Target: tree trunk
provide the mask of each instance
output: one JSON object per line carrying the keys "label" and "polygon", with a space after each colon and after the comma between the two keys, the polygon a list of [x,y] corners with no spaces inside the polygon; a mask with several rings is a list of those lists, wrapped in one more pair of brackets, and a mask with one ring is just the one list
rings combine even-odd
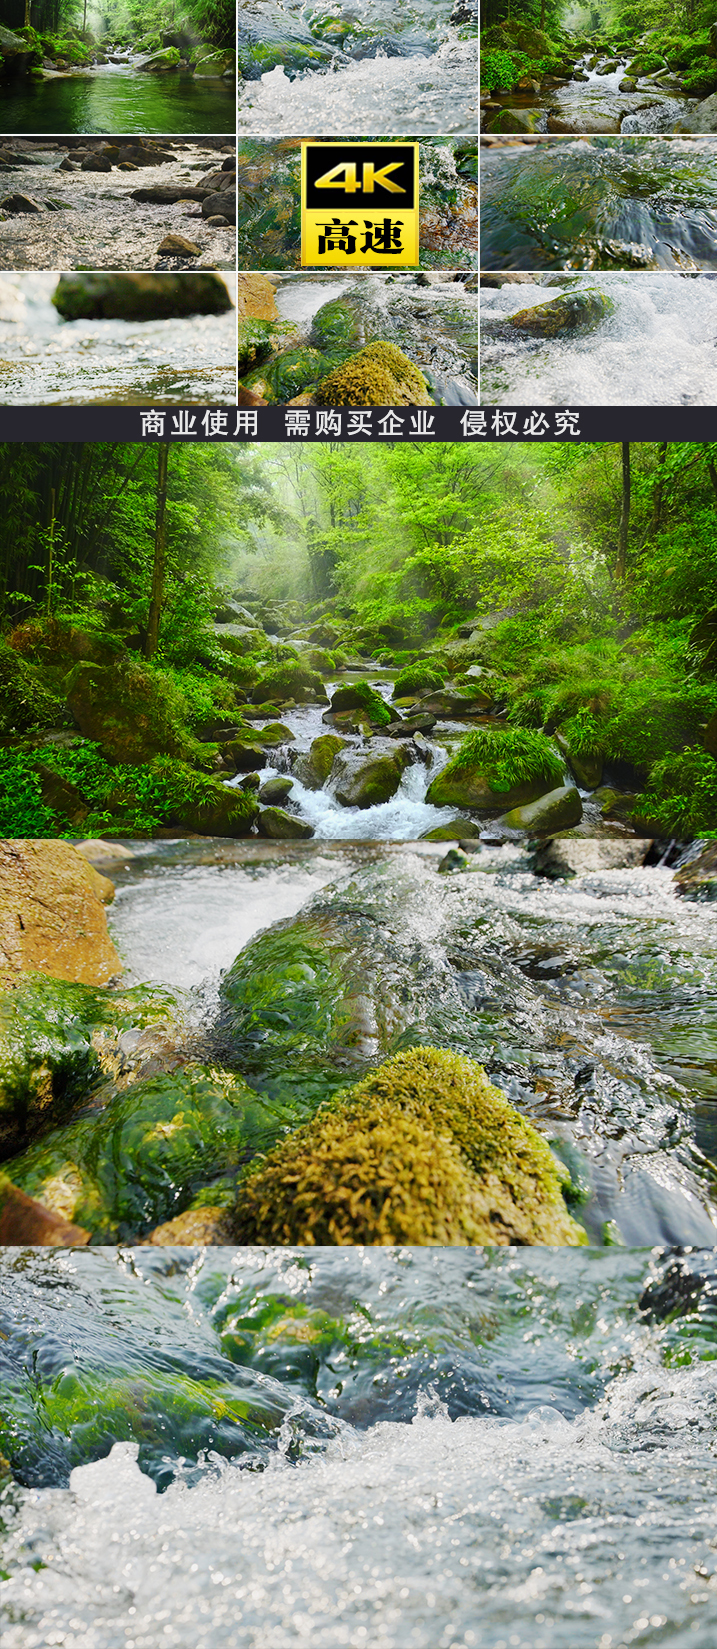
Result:
{"label": "tree trunk", "polygon": [[25,5],[24,26],[29,27],[31,23],[31,0],[25,0]]}
{"label": "tree trunk", "polygon": [[157,502],[156,515],[154,556],[151,597],[144,649],[144,656],[151,660],[157,648],[165,577],[166,547],[166,511],[168,456],[169,447],[167,442],[160,442],[158,446]]}
{"label": "tree trunk", "polygon": [[51,488],[51,495],[47,561],[46,580],[46,610],[48,618],[52,616],[53,598],[54,552],[55,514],[55,488]]}
{"label": "tree trunk", "polygon": [[622,486],[621,507],[618,542],[618,556],[616,570],[616,575],[620,580],[624,580],[626,571],[628,537],[630,517],[631,487],[630,456],[630,442],[622,442]]}
{"label": "tree trunk", "polygon": [[82,31],[84,36],[86,29],[87,4],[87,0],[84,0],[83,13],[83,18]]}
{"label": "tree trunk", "polygon": [[665,466],[668,447],[668,442],[661,442],[658,446],[658,469],[657,478],[653,492],[653,503],[651,516],[647,532],[646,539],[649,540],[659,529],[662,523],[662,513],[665,479]]}

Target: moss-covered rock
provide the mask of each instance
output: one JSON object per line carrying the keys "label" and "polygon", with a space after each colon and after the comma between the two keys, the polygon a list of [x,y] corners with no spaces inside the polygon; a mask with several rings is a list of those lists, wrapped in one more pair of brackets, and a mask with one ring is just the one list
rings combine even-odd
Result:
{"label": "moss-covered rock", "polygon": [[208,1185],[219,1176],[234,1173],[249,1154],[277,1135],[278,1127],[269,1107],[242,1080],[210,1067],[188,1064],[184,1069],[149,1078],[114,1094],[98,1115],[57,1128],[11,1163],[7,1171],[15,1185],[54,1211],[92,1233],[95,1241],[131,1240],[184,1211],[203,1185]]}
{"label": "moss-covered rock", "polygon": [[393,685],[393,698],[398,699],[421,690],[440,690],[448,673],[446,666],[435,666],[431,664],[419,662],[409,666],[398,675]]}
{"label": "moss-covered rock", "polygon": [[127,654],[108,665],[80,661],[69,676],[66,702],[84,737],[99,744],[110,761],[146,764],[158,755],[187,756],[192,742],[184,725],[185,706],[181,695],[165,673],[151,668]]}
{"label": "moss-covered rock", "polygon": [[344,405],[362,407],[374,405],[396,406],[401,405],[433,405],[424,376],[397,345],[386,342],[374,342],[354,354],[350,360],[322,379],[315,392],[314,399],[321,406]]}
{"label": "moss-covered rock", "polygon": [[23,657],[11,646],[0,640],[0,735],[22,733],[30,729],[42,729],[61,724],[63,717],[63,704],[60,698],[46,689],[37,675]]}
{"label": "moss-covered rock", "polygon": [[298,756],[294,762],[293,771],[297,779],[308,789],[317,790],[322,788],[330,774],[335,756],[346,747],[347,741],[334,734],[319,735],[312,743],[308,754]]}
{"label": "moss-covered rock", "polygon": [[161,73],[176,70],[180,61],[180,53],[178,47],[168,47],[163,50],[148,54],[143,58],[135,58],[133,65],[134,70],[152,73]]}
{"label": "moss-covered rock", "polygon": [[306,700],[328,703],[328,698],[320,675],[299,662],[287,661],[261,675],[251,692],[251,701],[256,704],[268,704],[291,698],[301,703]]}
{"label": "moss-covered rock", "polygon": [[259,790],[259,802],[265,806],[281,806],[288,798],[294,786],[294,780],[286,775],[278,775],[262,784]]}
{"label": "moss-covered rock", "polygon": [[603,293],[593,290],[585,289],[563,293],[558,297],[535,307],[519,311],[510,317],[510,324],[515,330],[543,337],[553,337],[565,333],[594,330],[614,309],[614,301]]}
{"label": "moss-covered rock", "polygon": [[676,872],[673,879],[678,892],[689,901],[700,902],[717,902],[717,841],[711,841],[704,844],[700,852],[692,858]]}
{"label": "moss-covered rock", "polygon": [[393,718],[393,713],[380,694],[364,680],[353,684],[337,688],[332,695],[330,703],[331,714],[354,710],[364,711],[368,720],[375,726],[387,726]]}
{"label": "moss-covered rock", "polygon": [[63,319],[74,320],[80,318],[117,318],[127,320],[149,320],[180,317],[196,314],[221,314],[233,308],[225,282],[218,274],[197,272],[180,273],[102,274],[98,273],[63,274],[51,300]]}
{"label": "moss-covered rock", "polygon": [[184,763],[161,759],[153,763],[153,775],[161,786],[162,802],[166,822],[202,835],[241,838],[249,835],[258,813],[256,797],[238,788],[229,788],[216,779],[196,772]]}
{"label": "moss-covered rock", "polygon": [[268,359],[273,350],[276,328],[270,320],[240,319],[238,330],[238,372],[241,379],[260,363]]}
{"label": "moss-covered rock", "polygon": [[241,1184],[234,1219],[235,1238],[241,1242],[299,1243],[303,1245],[400,1244],[581,1244],[588,1238],[568,1213],[562,1192],[567,1176],[543,1139],[488,1080],[480,1066],[462,1056],[430,1048],[416,1048],[398,1055],[250,1168]]}
{"label": "moss-covered rock", "polygon": [[266,366],[262,368],[261,377],[271,392],[271,398],[281,404],[286,404],[308,387],[315,385],[326,368],[324,358],[318,350],[307,345],[282,351]]}
{"label": "moss-covered rock", "polygon": [[513,808],[505,814],[503,823],[511,829],[519,829],[539,836],[574,827],[582,820],[582,804],[578,790],[573,786],[564,785],[547,793],[531,803]]}
{"label": "moss-covered rock", "polygon": [[403,746],[390,744],[386,741],[373,740],[362,749],[350,747],[336,755],[331,772],[331,787],[337,801],[343,806],[364,809],[387,802],[396,794],[409,759]]}
{"label": "moss-covered rock", "polygon": [[269,805],[260,812],[258,818],[258,830],[260,835],[271,839],[282,840],[301,840],[310,839],[314,834],[314,827],[278,806]]}
{"label": "moss-covered rock", "polygon": [[426,799],[435,806],[466,806],[490,815],[496,815],[530,803],[554,789],[564,773],[563,763],[554,745],[544,734],[521,728],[500,730],[480,728],[463,737],[457,752],[429,786]]}
{"label": "moss-covered rock", "polygon": [[350,351],[357,349],[363,343],[363,331],[357,316],[349,303],[342,299],[333,299],[321,306],[313,318],[311,330],[311,341],[317,349],[327,354],[343,350]]}
{"label": "moss-covered rock", "polygon": [[456,841],[466,839],[477,838],[480,834],[480,827],[469,817],[458,816],[447,823],[433,828],[422,835],[420,839],[433,842]]}

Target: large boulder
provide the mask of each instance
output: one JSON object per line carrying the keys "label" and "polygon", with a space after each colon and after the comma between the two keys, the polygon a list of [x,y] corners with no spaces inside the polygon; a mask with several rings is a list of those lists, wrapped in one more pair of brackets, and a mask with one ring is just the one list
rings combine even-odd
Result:
{"label": "large boulder", "polygon": [[314,834],[314,827],[278,806],[267,806],[258,815],[258,831],[261,836],[279,840],[309,840]]}
{"label": "large boulder", "polygon": [[207,78],[211,79],[236,78],[236,60],[234,54],[230,52],[213,52],[207,53],[197,59],[194,71],[195,78],[200,79]]}
{"label": "large boulder", "polygon": [[132,65],[135,71],[139,71],[151,73],[162,73],[176,70],[180,62],[180,50],[176,47],[168,47],[160,51],[155,52],[143,57],[135,58]]}
{"label": "large boulder", "polygon": [[194,314],[221,314],[231,309],[232,304],[226,285],[220,276],[213,273],[183,272],[178,274],[162,273],[122,274],[62,274],[52,300],[63,319],[91,318],[116,318],[128,320],[149,320],[181,317]]}
{"label": "large boulder", "polygon": [[444,769],[431,781],[426,798],[432,805],[474,809],[488,815],[502,814],[536,801],[564,782],[564,767],[558,751],[546,736],[526,729],[477,729],[466,734]]}
{"label": "large boulder", "polygon": [[582,820],[582,803],[578,790],[573,786],[566,785],[550,791],[531,803],[515,807],[507,812],[502,821],[508,828],[522,830],[534,835],[543,835],[576,826]]}
{"label": "large boulder", "polygon": [[602,838],[581,838],[562,837],[547,842],[537,850],[531,863],[535,874],[558,880],[567,880],[577,876],[605,870],[634,868],[643,864],[651,845],[650,840],[613,840]]}
{"label": "large boulder", "polygon": [[363,711],[370,722],[377,726],[386,726],[391,723],[395,715],[378,692],[366,680],[337,688],[332,695],[330,702],[330,712],[334,714],[352,710]]}
{"label": "large boulder", "polygon": [[168,697],[165,682],[160,675],[127,654],[110,666],[79,661],[70,675],[67,691],[67,704],[83,736],[98,743],[110,761],[144,763],[160,753],[180,757],[185,753],[186,737],[178,726],[176,705]]}
{"label": "large boulder", "polygon": [[491,707],[492,698],[489,693],[474,690],[469,693],[462,693],[455,690],[444,689],[422,695],[419,702],[421,713],[430,715],[438,719],[458,719],[479,715],[485,715]]}
{"label": "large boulder", "polygon": [[331,791],[342,806],[364,809],[387,802],[396,794],[408,761],[405,747],[386,740],[374,739],[363,748],[349,747],[335,756],[331,771]]}
{"label": "large boulder", "polygon": [[677,890],[686,899],[696,902],[711,902],[717,900],[717,842],[709,841],[700,846],[700,850],[677,871],[673,879]]}
{"label": "large boulder", "polygon": [[458,1054],[423,1046],[397,1055],[342,1098],[335,1106],[289,1136],[245,1176],[239,1190],[234,1219],[235,1241],[252,1244],[351,1245],[585,1244],[588,1236],[568,1213],[563,1193],[568,1176],[539,1134],[488,1080],[482,1067]]}
{"label": "large boulder", "polygon": [[694,110],[680,120],[678,129],[685,132],[706,133],[712,133],[717,132],[717,92],[699,102]]}
{"label": "large boulder", "polygon": [[114,885],[99,873],[67,842],[56,840],[6,840],[0,842],[0,984],[8,986],[23,972],[37,972],[90,985],[103,985],[122,971],[121,960],[108,934],[105,907],[114,897]]}
{"label": "large boulder", "polygon": [[433,404],[426,381],[422,373],[396,344],[377,341],[354,353],[348,361],[324,377],[313,393],[316,405],[327,406],[341,405],[363,407],[375,405],[392,406],[406,405],[412,406]]}
{"label": "large boulder", "polygon": [[228,224],[236,225],[236,190],[232,188],[227,188],[208,195],[202,203],[202,216],[206,218],[219,215],[225,217]]}
{"label": "large boulder", "polygon": [[334,760],[338,753],[347,747],[347,741],[334,734],[324,734],[314,740],[308,753],[296,756],[291,767],[296,778],[307,788],[313,790],[321,789],[331,773]]}

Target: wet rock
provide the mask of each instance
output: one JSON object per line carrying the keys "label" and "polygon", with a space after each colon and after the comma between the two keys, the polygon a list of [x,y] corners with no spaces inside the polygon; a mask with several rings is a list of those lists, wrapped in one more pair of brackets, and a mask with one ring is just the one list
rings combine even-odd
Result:
{"label": "wet rock", "polygon": [[480,826],[468,817],[459,816],[445,824],[433,827],[430,831],[423,833],[420,839],[433,842],[456,841],[460,842],[462,838],[480,838]]}
{"label": "wet rock", "polygon": [[258,820],[258,830],[260,835],[271,839],[286,840],[296,839],[301,840],[310,839],[314,834],[314,827],[279,807],[271,806],[260,812]]}
{"label": "wet rock", "polygon": [[260,745],[244,740],[231,740],[222,746],[221,754],[233,765],[236,772],[245,773],[267,765],[267,757],[266,752]]}
{"label": "wet rock", "polygon": [[181,317],[194,314],[222,314],[233,307],[225,283],[217,274],[192,272],[179,274],[62,274],[52,300],[63,319],[90,318],[115,318],[129,320],[148,320]]}
{"label": "wet rock", "polygon": [[546,843],[538,849],[531,862],[534,873],[554,879],[569,879],[576,876],[607,870],[634,868],[643,865],[651,846],[650,840],[610,840],[599,838],[577,838],[563,837]]}
{"label": "wet rock", "polygon": [[398,790],[408,759],[405,747],[392,745],[383,740],[372,740],[368,746],[359,750],[351,746],[336,755],[331,772],[331,787],[336,799],[342,806],[366,809],[390,800]]}
{"label": "wet rock", "polygon": [[493,115],[487,125],[487,131],[491,133],[532,133],[537,129],[541,116],[541,110],[533,110],[501,108],[499,112]]}
{"label": "wet rock", "polygon": [[314,397],[316,404],[323,406],[341,405],[364,407],[374,405],[396,406],[403,405],[415,406],[433,404],[423,375],[398,346],[387,342],[374,342],[356,353],[344,364],[323,378],[316,389]]}
{"label": "wet rock", "polygon": [[377,726],[387,726],[394,718],[394,714],[377,691],[370,686],[367,681],[339,687],[334,691],[330,703],[331,715],[347,711],[363,711],[370,722]]}
{"label": "wet rock", "polygon": [[8,60],[29,57],[32,49],[24,38],[8,29],[4,25],[0,25],[0,57],[4,60]]}
{"label": "wet rock", "polygon": [[538,777],[504,790],[497,790],[492,787],[486,773],[477,765],[456,769],[450,761],[448,766],[433,779],[426,794],[426,799],[430,804],[441,807],[446,806],[468,807],[488,816],[502,815],[516,807],[525,806],[546,794],[553,788],[554,782],[550,777]]}
{"label": "wet rock", "polygon": [[614,309],[614,302],[603,293],[589,289],[564,293],[559,297],[529,309],[521,310],[510,317],[509,323],[515,330],[543,337],[553,337],[565,333],[594,330]]}
{"label": "wet rock", "polygon": [[279,775],[266,782],[259,790],[259,801],[266,806],[279,806],[287,800],[294,786],[294,780],[287,776]]}
{"label": "wet rock", "polygon": [[437,716],[423,712],[416,715],[411,715],[400,721],[394,721],[387,725],[385,729],[386,735],[395,738],[411,738],[417,733],[430,733],[436,725]]}
{"label": "wet rock", "polygon": [[673,879],[678,892],[686,899],[693,902],[712,902],[717,900],[717,842],[710,841],[701,846],[701,850],[677,871]]}
{"label": "wet rock", "polygon": [[82,858],[69,843],[57,840],[8,840],[0,842],[0,982],[6,985],[28,970],[91,985],[103,985],[121,972],[122,964],[108,933],[104,906],[114,898],[114,886]]}
{"label": "wet rock", "polygon": [[228,1209],[221,1207],[201,1206],[193,1208],[155,1228],[145,1240],[150,1246],[171,1247],[184,1247],[232,1244],[231,1216]]}
{"label": "wet rock", "polygon": [[54,1247],[73,1248],[83,1246],[89,1242],[90,1234],[87,1230],[69,1223],[15,1187],[6,1175],[0,1173],[0,1244],[9,1247]]}
{"label": "wet rock", "polygon": [[169,47],[163,50],[144,57],[138,57],[133,60],[133,67],[135,71],[151,73],[164,73],[176,70],[180,61],[180,51],[175,47]]}
{"label": "wet rock", "polygon": [[486,692],[476,691],[466,694],[445,689],[439,692],[433,692],[420,697],[420,713],[431,715],[438,719],[460,718],[486,714],[492,703],[492,696]]}
{"label": "wet rock", "polygon": [[556,830],[569,829],[580,823],[582,816],[582,804],[578,790],[573,786],[566,785],[551,791],[531,803],[516,807],[506,812],[501,822],[508,828],[523,830],[532,834],[547,834]]}
{"label": "wet rock", "polygon": [[550,112],[547,119],[547,130],[554,133],[575,134],[588,133],[592,134],[619,133],[621,129],[619,118],[589,114],[569,117]]}
{"label": "wet rock", "polygon": [[42,213],[45,209],[44,205],[28,195],[21,193],[14,193],[4,198],[0,203],[0,210],[13,215]]}
{"label": "wet rock", "polygon": [[422,1046],[398,1055],[346,1094],[335,1107],[288,1137],[245,1177],[239,1189],[234,1224],[235,1240],[242,1243],[368,1244],[585,1244],[588,1237],[567,1212],[562,1191],[568,1176],[534,1128],[514,1110],[474,1061],[442,1050]]}
{"label": "wet rock", "polygon": [[171,162],[176,163],[176,155],[162,150],[146,140],[138,139],[136,142],[120,147],[118,151],[118,161],[120,166],[138,169],[144,166],[154,166]]}
{"label": "wet rock", "polygon": [[107,156],[101,153],[93,153],[81,162],[81,169],[84,172],[103,173],[108,173],[112,171],[112,162]]}
{"label": "wet rock", "polygon": [[308,754],[296,756],[293,763],[293,771],[297,779],[307,788],[313,790],[320,790],[327,780],[332,769],[334,759],[339,752],[347,748],[347,741],[334,734],[324,734],[313,741]]}
{"label": "wet rock", "polygon": [[233,225],[236,223],[236,208],[237,204],[236,191],[232,188],[215,192],[207,196],[202,203],[202,216],[206,218],[221,216],[225,218],[227,222]]}
{"label": "wet rock", "polygon": [[694,110],[680,120],[678,129],[685,132],[710,133],[717,132],[717,93],[714,93],[703,100],[699,102]]}
{"label": "wet rock", "polygon": [[276,303],[276,289],[267,276],[259,273],[240,273],[237,277],[237,312],[240,320],[249,319],[272,321],[280,318]]}
{"label": "wet rock", "polygon": [[219,214],[214,214],[206,219],[207,226],[211,228],[221,228],[229,225],[229,219]]}
{"label": "wet rock", "polygon": [[233,53],[221,52],[211,52],[197,59],[194,72],[196,79],[203,79],[236,78],[236,60]]}
{"label": "wet rock", "polygon": [[157,249],[158,254],[171,254],[184,257],[195,257],[201,254],[202,248],[178,234],[170,232],[163,240]]}
{"label": "wet rock", "polygon": [[60,164],[57,170],[61,172],[65,172],[74,173],[80,170],[80,166],[77,162],[72,160],[68,154]]}
{"label": "wet rock", "polygon": [[625,93],[634,93],[637,89],[637,85],[636,81],[628,77],[624,77],[619,83],[618,90]]}

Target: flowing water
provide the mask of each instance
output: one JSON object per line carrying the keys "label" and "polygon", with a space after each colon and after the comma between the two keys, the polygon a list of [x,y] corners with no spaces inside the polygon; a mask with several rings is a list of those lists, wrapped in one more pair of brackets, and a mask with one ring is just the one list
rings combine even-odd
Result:
{"label": "flowing water", "polygon": [[[136,845],[136,858],[110,872],[119,889],[108,922],[130,979],[191,990],[190,1012],[208,1028],[216,1021],[220,974],[259,930],[300,912],[352,923],[354,964],[377,1000],[367,1019],[393,1016],[390,1047],[375,1030],[367,1030],[369,1063],[415,1041],[452,1048],[479,1060],[510,1100],[575,1159],[585,1201],[580,1214],[594,1242],[713,1244],[717,1222],[713,1161],[717,1159],[717,927],[712,906],[686,902],[676,895],[671,870],[656,867],[594,872],[557,884],[534,874],[526,851],[515,844],[483,849],[471,858],[471,870],[452,875],[438,873],[441,845],[321,847],[305,844],[195,841]],[[251,1056],[251,1081],[261,1089],[267,1079],[260,1044]]]}
{"label": "flowing water", "polygon": [[5,1649],[157,1649],[296,1649],[606,1649],[713,1649],[717,1628],[717,1514],[714,1495],[717,1388],[712,1361],[679,1367],[681,1359],[714,1358],[714,1252],[693,1256],[692,1269],[708,1282],[686,1320],[654,1327],[638,1305],[644,1287],[670,1265],[645,1253],[545,1251],[233,1250],[157,1252],[137,1250],[5,1253],[0,1260],[3,1335],[0,1356],[11,1416],[3,1443],[21,1482],[4,1494],[0,1609]]}
{"label": "flowing water", "polygon": [[482,345],[481,352],[481,401],[513,405],[614,406],[714,405],[717,398],[717,286],[712,276],[644,272],[573,277],[577,287],[607,294],[615,308],[593,331],[571,333],[545,340],[519,334],[506,324],[508,316],[554,299],[570,277],[553,276],[533,285],[506,286],[481,292]]}
{"label": "flowing water", "polygon": [[[236,310],[220,316],[203,315],[141,322],[102,319],[62,321],[50,300],[58,282],[55,273],[5,274],[0,285],[0,405],[128,405],[143,406],[229,404],[236,400]],[[232,276],[225,277],[233,294]]]}
{"label": "flowing water", "polygon": [[164,267],[157,250],[166,233],[180,233],[201,247],[201,255],[180,267],[235,270],[235,229],[208,229],[198,201],[162,205],[134,201],[131,194],[137,189],[160,185],[195,186],[204,175],[221,166],[221,154],[189,143],[171,164],[143,167],[141,173],[60,172],[59,167],[65,153],[35,148],[30,166],[21,163],[0,179],[1,194],[25,193],[44,206],[50,200],[56,209],[37,214],[12,214],[0,226],[0,268],[11,270],[149,270]]}
{"label": "flowing water", "polygon": [[478,122],[477,75],[477,41],[460,26],[451,25],[452,0],[405,0],[401,7],[384,0],[367,0],[333,9],[331,15],[339,25],[334,46],[323,8],[306,6],[305,0],[285,0],[283,5],[256,0],[239,14],[240,46],[245,25],[252,40],[270,28],[274,39],[281,39],[280,19],[284,14],[287,38],[294,23],[309,25],[302,39],[324,49],[324,60],[299,70],[280,64],[239,86],[238,131],[251,133],[334,135],[338,126],[344,133],[364,136],[406,133],[443,134],[475,132]]}
{"label": "flowing water", "polygon": [[87,70],[78,70],[39,82],[21,79],[3,83],[0,99],[0,131],[11,133],[76,133],[136,134],[223,133],[234,129],[236,87],[234,82],[175,74],[150,74],[128,67],[106,64]]}
{"label": "flowing water", "polygon": [[481,151],[481,265],[485,270],[588,269],[642,268],[649,269],[717,270],[717,156],[713,139],[704,138],[593,138],[589,140],[548,140],[529,147],[499,147]]}
{"label": "flowing water", "polygon": [[[609,60],[604,55],[592,71],[587,65],[592,52],[575,66],[588,76],[586,81],[571,81],[541,93],[512,93],[493,99],[503,107],[523,108],[541,111],[534,129],[547,131],[549,111],[578,131],[612,130],[625,133],[670,132],[689,119],[697,105],[697,100],[663,88],[659,83],[646,79],[638,82],[636,92],[620,92],[618,83],[626,77],[629,58],[624,59],[617,70],[605,75],[599,73],[600,64]],[[595,122],[611,122],[601,126]]]}
{"label": "flowing water", "polygon": [[356,276],[281,275],[277,284],[277,307],[282,318],[297,326],[299,333],[286,339],[292,348],[309,339],[313,317],[324,304],[342,295],[358,323],[362,344],[384,339],[398,345],[426,376],[434,399],[438,404],[477,404],[478,296],[447,275],[424,286],[414,274],[402,273],[383,275],[366,272]]}

